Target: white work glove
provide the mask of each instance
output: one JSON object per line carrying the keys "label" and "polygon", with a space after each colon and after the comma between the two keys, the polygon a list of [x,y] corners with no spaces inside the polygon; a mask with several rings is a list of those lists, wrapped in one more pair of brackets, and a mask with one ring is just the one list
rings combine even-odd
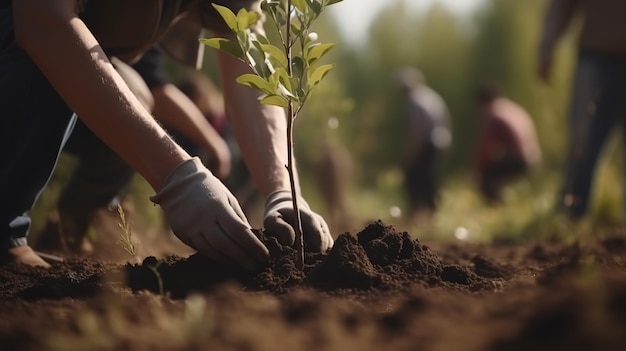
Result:
{"label": "white work glove", "polygon": [[[268,234],[275,237],[282,245],[293,245],[295,241],[295,231],[292,223],[295,223],[295,214],[293,207],[291,192],[286,190],[280,190],[269,195],[265,203],[264,226]],[[321,216],[311,210],[305,200],[300,197],[298,199],[298,206],[300,210],[304,241],[305,252],[324,252],[331,248],[334,242],[327,224]]]}
{"label": "white work glove", "polygon": [[159,192],[150,198],[154,203],[161,205],[169,225],[176,236],[186,244],[200,253],[226,265],[243,267],[251,271],[261,269],[269,259],[269,251],[253,233],[249,224],[237,200],[223,184],[205,168],[199,158],[195,157],[180,164],[168,175],[165,184]]}

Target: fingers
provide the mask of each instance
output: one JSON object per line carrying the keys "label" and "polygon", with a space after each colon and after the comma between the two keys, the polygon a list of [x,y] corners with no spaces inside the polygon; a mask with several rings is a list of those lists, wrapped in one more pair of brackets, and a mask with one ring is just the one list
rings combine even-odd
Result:
{"label": "fingers", "polygon": [[235,197],[234,195],[229,195],[227,199],[228,199],[228,203],[232,209],[235,213],[237,217],[241,219],[248,227],[251,227],[238,201]]}
{"label": "fingers", "polygon": [[323,219],[321,219],[322,227],[322,238],[321,243],[320,252],[324,252],[329,250],[333,247],[334,243],[334,240],[327,224]]}
{"label": "fingers", "polygon": [[[220,229],[212,240],[214,242],[224,245],[224,253],[240,262],[247,268],[257,269],[267,262],[270,258],[269,251],[261,241],[255,236],[247,222],[241,221],[233,208],[227,209],[224,215],[218,216],[217,223]],[[221,249],[223,246],[215,245]]]}
{"label": "fingers", "polygon": [[[295,222],[295,217],[290,194],[286,191],[279,191],[270,195],[266,202],[266,209],[264,223],[266,233],[271,236],[276,237],[281,244],[286,245],[293,245],[295,241],[295,231],[293,225]],[[305,241],[305,250],[315,252],[323,252],[331,248],[334,242],[327,224],[321,216],[311,210],[306,202],[302,199],[300,209],[302,225]]]}
{"label": "fingers", "polygon": [[[202,233],[193,238],[189,244],[202,254],[213,259],[219,263],[227,266],[236,267],[242,267],[247,270],[252,271],[256,271],[262,268],[269,258],[269,252],[265,248],[265,255],[263,255],[263,245],[259,242],[260,247],[256,248],[248,243],[242,243],[251,238],[240,239],[246,236],[241,234],[241,232],[236,235],[229,235],[221,228],[218,226],[213,229],[209,235]],[[253,254],[253,252],[262,252],[259,254]],[[262,260],[259,256],[263,257]]]}
{"label": "fingers", "polygon": [[[315,213],[307,211],[301,211],[302,227],[305,239],[305,250],[313,252],[323,252],[331,248],[334,242],[327,225],[323,218]],[[266,218],[264,223],[267,234],[276,238],[281,244],[290,246],[294,244],[295,240],[295,231],[291,223],[284,218],[285,214],[275,213],[277,214],[271,214]],[[294,213],[289,211],[288,216]]]}
{"label": "fingers", "polygon": [[305,247],[307,251],[320,252],[324,252],[333,246],[333,240],[330,231],[325,221],[317,214],[309,212],[302,212],[302,223],[305,239]]}
{"label": "fingers", "polygon": [[295,241],[295,231],[290,223],[285,220],[280,214],[276,212],[267,216],[264,221],[264,225],[266,233],[270,236],[274,237],[283,245],[293,245]]}
{"label": "fingers", "polygon": [[204,236],[201,234],[188,239],[185,243],[196,250],[199,253],[212,259],[221,264],[225,266],[238,266],[232,259],[225,255],[219,250],[214,247]]}
{"label": "fingers", "polygon": [[213,259],[219,263],[227,266],[238,267],[242,267],[250,271],[256,271],[262,268],[268,261],[270,257],[268,250],[254,234],[245,220],[241,220],[234,209],[222,209],[221,213],[215,217],[207,218],[195,218],[196,221],[205,223],[199,231],[194,234],[178,236],[185,243],[196,250],[200,253]]}

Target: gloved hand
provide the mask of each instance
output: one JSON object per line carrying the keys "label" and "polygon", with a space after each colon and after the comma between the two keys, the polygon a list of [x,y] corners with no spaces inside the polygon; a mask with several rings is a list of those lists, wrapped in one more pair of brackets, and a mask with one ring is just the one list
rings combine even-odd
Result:
{"label": "gloved hand", "polygon": [[199,158],[195,157],[180,164],[168,175],[165,184],[159,192],[149,199],[160,205],[165,213],[166,218],[174,234],[186,244],[201,253],[225,265],[244,267],[249,270],[256,270],[262,267],[269,259],[269,251],[253,233],[249,224],[235,197],[231,193],[221,182],[208,171]]}
{"label": "gloved hand", "polygon": [[[286,190],[280,190],[269,195],[265,203],[264,224],[265,229],[272,235],[276,237],[279,242],[284,245],[293,245],[295,241],[295,232],[293,224],[295,221],[295,215],[293,207],[291,192]],[[331,248],[334,242],[327,224],[321,216],[311,210],[305,200],[300,197],[298,199],[298,206],[300,210],[304,241],[305,250],[313,252],[323,252]]]}

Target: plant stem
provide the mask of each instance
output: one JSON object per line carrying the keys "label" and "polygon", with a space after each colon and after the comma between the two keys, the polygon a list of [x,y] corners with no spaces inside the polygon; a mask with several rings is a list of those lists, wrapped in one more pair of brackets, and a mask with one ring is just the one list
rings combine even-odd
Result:
{"label": "plant stem", "polygon": [[158,269],[159,264],[161,263],[159,262],[153,266],[151,265],[147,265],[147,268],[153,272],[156,277],[158,286],[159,294],[159,295],[164,296],[165,292],[164,291],[164,287],[163,280],[160,273]]}
{"label": "plant stem", "polygon": [[[294,171],[293,144],[293,126],[296,116],[294,113],[293,105],[293,101],[289,100],[287,115],[288,115],[287,136],[288,165],[287,166],[290,182],[294,212],[295,216],[295,241],[296,249],[298,252],[298,268],[302,269],[304,266],[304,246],[303,233],[299,208],[297,199],[297,195]],[[286,41],[290,43],[291,39],[291,0],[287,0],[286,5],[287,6],[286,11],[287,15],[286,24]],[[292,45],[286,45],[285,48],[287,60],[287,68],[288,76],[292,77],[292,54],[291,49]]]}

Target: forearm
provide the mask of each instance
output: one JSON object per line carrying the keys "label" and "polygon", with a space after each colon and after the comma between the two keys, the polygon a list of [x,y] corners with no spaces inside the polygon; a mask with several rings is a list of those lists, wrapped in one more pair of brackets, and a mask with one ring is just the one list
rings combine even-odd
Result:
{"label": "forearm", "polygon": [[224,97],[226,105],[226,111],[230,118],[245,162],[257,186],[265,197],[277,190],[286,190],[290,189],[289,177],[286,169],[287,161],[287,144],[285,111],[279,107],[259,104],[258,98],[262,93],[239,84],[234,80],[243,73],[250,73],[250,69],[246,64],[231,57],[224,53],[218,52],[217,57],[222,74]]}
{"label": "forearm", "polygon": [[[159,189],[170,171],[177,165],[189,157],[158,125],[131,92],[109,61],[96,40],[83,23],[74,13],[74,1],[48,0],[18,1],[13,1],[16,37],[19,44],[29,55],[59,94],[92,131],[135,169],[144,176],[154,189]],[[54,55],[50,53],[64,53]]]}
{"label": "forearm", "polygon": [[223,139],[207,120],[200,110],[196,106],[187,96],[172,84],[165,84],[165,85],[153,88],[152,92],[155,99],[155,104],[154,115],[163,125],[182,134],[198,145],[208,150],[214,155],[228,149],[228,147]]}

